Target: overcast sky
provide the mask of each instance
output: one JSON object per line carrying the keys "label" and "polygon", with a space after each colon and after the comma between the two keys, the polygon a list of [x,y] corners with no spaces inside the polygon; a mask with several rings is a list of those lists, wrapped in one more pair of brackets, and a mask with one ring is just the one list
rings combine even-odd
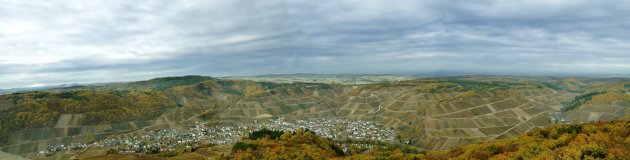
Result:
{"label": "overcast sky", "polygon": [[143,80],[157,77],[195,74],[217,76],[307,72],[312,73],[410,73],[431,74],[444,72],[455,73],[536,75],[614,75],[630,73],[630,1],[626,0],[434,0],[252,0],[206,0],[202,1],[188,0],[136,1],[130,0],[82,1],[28,0],[0,0],[0,88],[9,88],[56,84]]}

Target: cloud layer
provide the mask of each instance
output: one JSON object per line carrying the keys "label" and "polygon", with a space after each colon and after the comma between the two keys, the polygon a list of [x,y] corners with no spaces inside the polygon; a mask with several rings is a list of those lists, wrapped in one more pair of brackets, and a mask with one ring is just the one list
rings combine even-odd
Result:
{"label": "cloud layer", "polygon": [[296,1],[284,0],[248,1],[243,0],[225,1],[135,1],[121,0],[99,1],[24,1],[0,0],[0,89],[45,84],[84,83],[137,80],[163,76],[198,74],[214,76],[304,72],[325,73],[426,73],[449,72],[489,74],[548,74],[552,75],[583,74],[617,75],[630,73],[630,17],[630,3],[617,0],[588,1],[584,0],[521,0],[509,1],[487,0],[474,1],[452,0],[401,0],[397,1],[349,0]]}

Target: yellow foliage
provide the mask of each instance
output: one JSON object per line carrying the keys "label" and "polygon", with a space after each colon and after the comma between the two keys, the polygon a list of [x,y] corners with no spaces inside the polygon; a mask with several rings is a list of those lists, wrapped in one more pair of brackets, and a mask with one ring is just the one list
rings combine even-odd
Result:
{"label": "yellow foliage", "polygon": [[418,86],[419,89],[417,90],[422,93],[428,93],[437,88],[438,87],[438,83],[423,83]]}
{"label": "yellow foliage", "polygon": [[256,97],[265,95],[265,89],[257,85],[253,84],[247,86],[244,91],[244,96],[247,97]]}
{"label": "yellow foliage", "polygon": [[476,97],[478,94],[474,91],[470,90],[472,91],[468,91],[460,93],[455,97],[465,99],[467,98]]}
{"label": "yellow foliage", "polygon": [[504,90],[500,89],[496,89],[490,90],[498,97],[510,97],[519,96],[520,94],[519,92],[515,90],[510,88],[511,89],[506,89]]}
{"label": "yellow foliage", "polygon": [[[619,159],[619,157],[630,157],[630,141],[628,137],[630,134],[630,120],[625,120],[610,122],[600,122],[588,124],[560,125],[554,125],[544,128],[530,131],[517,137],[500,140],[468,145],[445,152],[430,152],[424,157],[427,159],[527,159],[593,159],[602,158]],[[507,146],[507,144],[516,148],[514,150]]]}

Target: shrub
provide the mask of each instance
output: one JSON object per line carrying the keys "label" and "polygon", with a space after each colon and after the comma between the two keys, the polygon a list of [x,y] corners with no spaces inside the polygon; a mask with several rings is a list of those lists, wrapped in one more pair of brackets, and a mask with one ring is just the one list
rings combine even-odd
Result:
{"label": "shrub", "polygon": [[234,153],[240,150],[241,151],[245,151],[249,148],[252,148],[250,149],[254,150],[258,147],[257,146],[256,144],[250,144],[242,142],[237,142],[232,148],[232,152]]}
{"label": "shrub", "polygon": [[280,137],[283,133],[283,131],[278,131],[270,130],[265,128],[257,131],[255,131],[249,134],[249,139],[254,140],[266,137],[267,136],[272,140],[274,140]]}

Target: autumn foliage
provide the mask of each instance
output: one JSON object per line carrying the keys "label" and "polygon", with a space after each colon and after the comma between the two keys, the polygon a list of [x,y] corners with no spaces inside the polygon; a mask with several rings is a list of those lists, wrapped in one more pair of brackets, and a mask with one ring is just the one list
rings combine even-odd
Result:
{"label": "autumn foliage", "polygon": [[535,129],[517,137],[506,139],[493,141],[477,144],[472,144],[444,152],[431,152],[424,156],[425,159],[596,159],[600,158],[605,159],[625,159],[630,156],[630,120],[622,120],[620,121],[591,123],[583,124],[555,125],[539,129]]}
{"label": "autumn foliage", "polygon": [[4,104],[15,106],[4,112],[4,116],[0,118],[1,125],[0,136],[0,143],[2,143],[10,132],[17,129],[43,127],[53,127],[61,114],[83,114],[83,124],[106,124],[123,121],[148,119],[157,117],[166,108],[175,107],[175,103],[161,92],[149,89],[138,89],[121,91],[105,89],[85,89],[83,90],[56,92],[37,92],[17,93],[0,97],[0,101]]}
{"label": "autumn foliage", "polygon": [[[555,125],[539,129],[535,129],[516,137],[463,146],[447,151],[437,151],[424,153],[410,153],[399,147],[375,146],[371,149],[361,153],[351,154],[337,151],[340,147],[332,141],[318,136],[311,132],[303,130],[292,132],[285,131],[277,138],[271,138],[277,136],[277,131],[265,131],[257,133],[255,140],[245,139],[237,143],[233,149],[233,154],[225,159],[427,159],[431,160],[452,159],[627,159],[630,155],[630,120],[620,120],[620,121],[562,125]],[[264,133],[269,133],[266,137]]]}
{"label": "autumn foliage", "polygon": [[[343,152],[333,141],[318,136],[313,132],[306,130],[299,130],[294,132],[286,131],[282,132],[278,131],[274,131],[262,130],[249,135],[253,136],[236,143],[233,148],[231,157],[225,159],[322,159],[320,158],[328,159],[343,156]],[[283,133],[280,136],[279,133]]]}

